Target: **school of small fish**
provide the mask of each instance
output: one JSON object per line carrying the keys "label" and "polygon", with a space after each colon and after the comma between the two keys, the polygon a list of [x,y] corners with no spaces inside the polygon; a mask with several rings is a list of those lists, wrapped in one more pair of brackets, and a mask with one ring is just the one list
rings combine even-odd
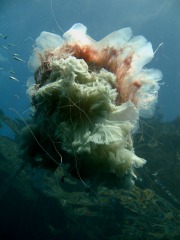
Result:
{"label": "school of small fish", "polygon": [[[16,60],[17,61],[25,63],[25,60],[22,59],[20,55],[21,54],[15,53],[12,54],[12,59]],[[17,46],[13,43],[7,43],[6,45],[2,44],[4,45],[0,45],[0,48],[7,50],[11,47],[13,47]],[[9,80],[10,79],[14,81],[19,82],[19,79],[15,77],[15,72],[12,70],[10,70]],[[7,35],[0,33],[0,39],[4,40],[8,39],[8,35]],[[3,71],[4,69],[1,65],[0,67],[0,71]]]}

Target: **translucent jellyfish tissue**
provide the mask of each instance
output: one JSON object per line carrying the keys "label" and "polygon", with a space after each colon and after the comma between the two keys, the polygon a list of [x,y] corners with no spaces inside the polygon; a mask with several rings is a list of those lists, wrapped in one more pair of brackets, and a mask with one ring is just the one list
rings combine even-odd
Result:
{"label": "translucent jellyfish tissue", "polygon": [[143,36],[132,37],[132,32],[130,28],[124,28],[114,32],[99,41],[96,41],[86,34],[86,27],[78,22],[65,32],[62,38],[58,35],[43,31],[37,39],[32,55],[29,61],[29,67],[34,73],[34,78],[28,81],[28,93],[31,99],[32,109],[34,124],[31,131],[41,147],[42,148],[38,150],[32,147],[29,151],[34,158],[34,163],[39,162],[37,158],[45,149],[46,155],[40,163],[48,168],[56,168],[60,165],[68,166],[69,171],[71,175],[77,178],[84,179],[102,178],[110,179],[112,176],[118,179],[126,175],[132,180],[135,175],[133,169],[143,166],[146,161],[136,155],[133,147],[132,134],[137,130],[138,126],[139,117],[148,118],[153,115],[157,99],[159,87],[158,83],[162,78],[162,74],[159,70],[143,68],[146,64],[150,62],[154,55],[151,43],[146,40]]}

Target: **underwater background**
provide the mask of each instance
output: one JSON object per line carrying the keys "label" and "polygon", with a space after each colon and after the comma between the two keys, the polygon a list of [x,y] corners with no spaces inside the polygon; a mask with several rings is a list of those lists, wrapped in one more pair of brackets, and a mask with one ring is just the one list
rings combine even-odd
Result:
{"label": "underwater background", "polygon": [[[180,45],[179,41],[180,37],[180,0],[110,0],[5,0],[0,0],[0,125],[0,239],[131,239],[180,239],[180,191],[179,187],[180,181],[180,91]],[[161,80],[157,106],[154,117],[149,119],[140,119],[139,129],[133,136],[134,148],[137,155],[147,160],[146,166],[136,171],[137,179],[134,187],[129,189],[119,187],[100,188],[95,193],[82,184],[80,180],[62,178],[63,174],[61,169],[53,173],[41,169],[25,170],[22,166],[22,160],[20,156],[21,132],[25,125],[24,118],[27,124],[31,122],[30,109],[30,101],[27,95],[27,80],[32,74],[28,68],[28,61],[32,51],[32,45],[42,31],[47,31],[61,35],[75,23],[80,22],[87,26],[89,35],[97,41],[113,31],[126,27],[131,27],[134,35],[142,35],[152,43],[154,51],[160,46],[151,62],[146,67],[160,69],[163,74],[163,80]],[[98,186],[91,186],[92,190]]]}

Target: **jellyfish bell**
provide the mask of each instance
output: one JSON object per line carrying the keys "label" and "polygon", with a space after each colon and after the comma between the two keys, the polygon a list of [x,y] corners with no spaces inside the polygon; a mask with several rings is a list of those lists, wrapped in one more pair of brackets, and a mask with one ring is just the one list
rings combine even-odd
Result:
{"label": "jellyfish bell", "polygon": [[62,38],[59,35],[51,33],[44,31],[42,32],[41,32],[40,36],[36,39],[35,44],[33,51],[33,53],[30,57],[28,64],[29,69],[33,72],[41,65],[41,60],[40,56],[43,56],[47,50],[48,51],[49,51],[59,46],[64,42]]}
{"label": "jellyfish bell", "polygon": [[92,44],[93,41],[94,43],[94,40],[89,37],[86,33],[87,29],[87,27],[80,23],[77,23],[73,25],[68,31],[63,34],[63,38],[67,43],[74,44],[85,45]]}
{"label": "jellyfish bell", "polygon": [[[62,165],[68,165],[72,176],[81,179],[94,179],[111,181],[112,178],[120,179],[127,175],[131,183],[135,176],[134,169],[141,167],[145,164],[146,160],[136,156],[133,146],[132,135],[137,129],[138,125],[139,117],[149,117],[153,115],[154,110],[159,88],[158,82],[163,77],[159,70],[142,68],[144,65],[151,61],[154,55],[152,45],[142,36],[132,37],[132,32],[130,28],[126,28],[113,32],[98,42],[89,37],[86,33],[86,28],[83,24],[78,23],[65,33],[62,38],[58,35],[45,32],[42,32],[36,40],[36,45],[30,58],[29,65],[34,72],[34,77],[35,83],[29,85],[28,93],[31,100],[32,110],[35,127],[33,131],[33,134],[40,147],[35,149],[35,153],[28,145],[28,141],[26,141],[26,155],[30,154],[34,159],[45,151],[47,153],[41,164],[51,169],[51,157],[56,160],[52,163],[54,168],[58,168],[61,155]],[[26,140],[28,135],[26,131]],[[32,135],[32,131],[28,132]]]}

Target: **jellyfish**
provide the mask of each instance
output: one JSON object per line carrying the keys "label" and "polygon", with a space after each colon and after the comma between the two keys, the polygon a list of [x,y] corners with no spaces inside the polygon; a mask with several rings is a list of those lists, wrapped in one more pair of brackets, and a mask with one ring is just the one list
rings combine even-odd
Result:
{"label": "jellyfish", "polygon": [[59,35],[43,31],[36,40],[32,55],[29,60],[29,67],[35,76],[29,80],[27,92],[31,100],[31,112],[34,123],[23,130],[25,154],[33,166],[41,166],[54,171],[61,165],[76,179],[106,182],[116,179],[122,179],[125,175],[132,185],[135,177],[135,169],[143,166],[147,161],[136,155],[133,145],[133,134],[137,131],[139,119],[152,117],[154,112],[159,90],[159,82],[162,78],[162,72],[156,69],[148,69],[143,67],[153,59],[154,54],[151,43],[142,36],[132,36],[131,28],[123,28],[110,34],[97,42],[87,34],[87,27],[78,22],[60,37]]}

